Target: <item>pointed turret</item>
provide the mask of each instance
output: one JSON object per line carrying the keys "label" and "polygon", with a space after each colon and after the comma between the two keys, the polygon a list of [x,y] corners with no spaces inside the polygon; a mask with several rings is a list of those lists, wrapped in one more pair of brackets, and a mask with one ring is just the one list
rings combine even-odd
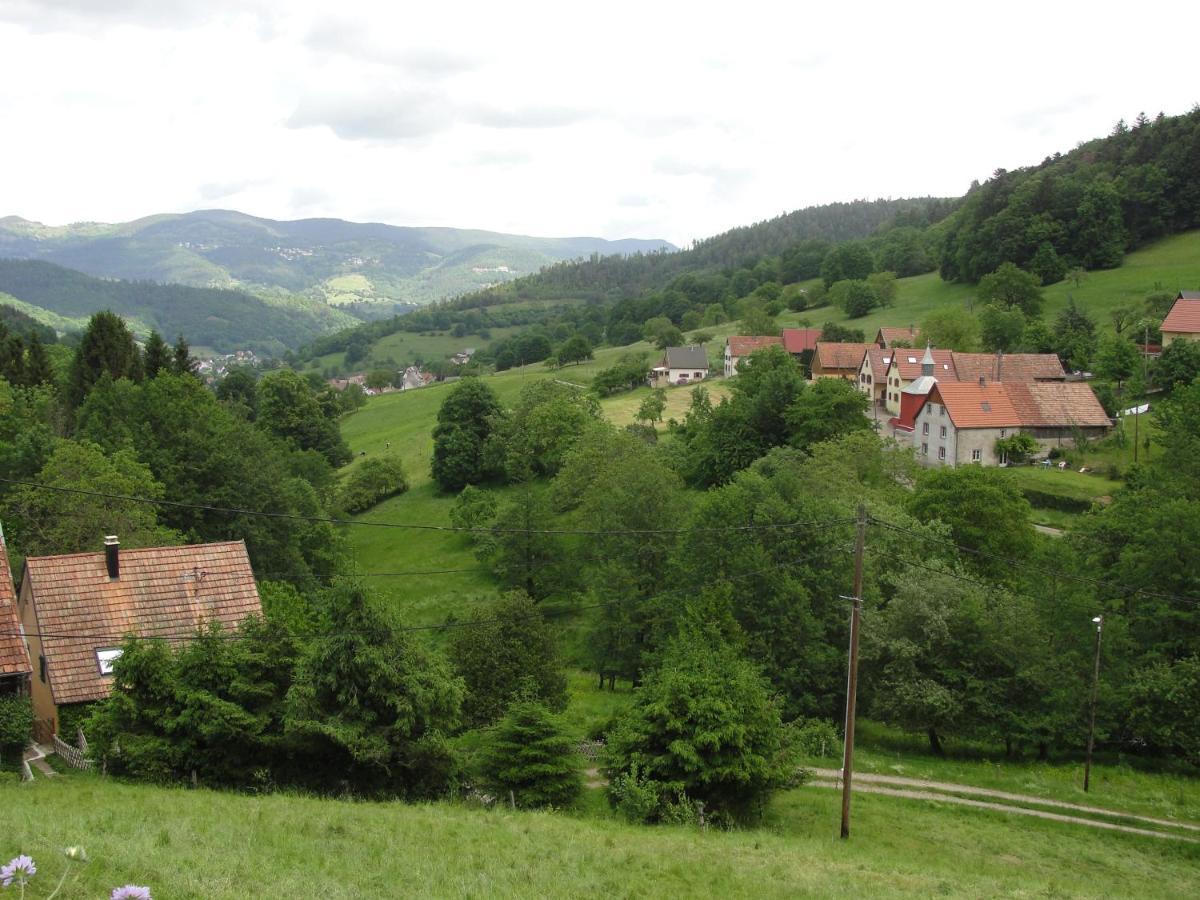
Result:
{"label": "pointed turret", "polygon": [[930,344],[927,347],[922,362],[922,375],[932,376],[934,372],[935,361],[932,355]]}

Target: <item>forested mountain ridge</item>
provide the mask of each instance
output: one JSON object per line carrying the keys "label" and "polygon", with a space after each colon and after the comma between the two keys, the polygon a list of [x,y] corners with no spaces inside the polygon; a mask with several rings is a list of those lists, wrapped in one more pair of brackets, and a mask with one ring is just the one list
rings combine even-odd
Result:
{"label": "forested mountain ridge", "polygon": [[135,332],[144,337],[151,329],[169,335],[185,334],[194,345],[224,352],[246,347],[275,356],[328,332],[355,323],[353,316],[314,300],[291,299],[279,304],[243,291],[96,278],[40,260],[0,259],[0,294],[7,294],[28,305],[24,313],[54,325],[66,320],[83,324],[93,312],[108,308],[126,318]]}
{"label": "forested mountain ridge", "polygon": [[543,238],[465,229],[408,227],[325,218],[278,221],[226,210],[203,210],[180,214],[162,214],[118,224],[82,223],[54,228],[13,216],[0,218],[0,257],[41,259],[101,277],[174,282],[199,287],[215,287],[300,293],[337,305],[355,302],[396,302],[429,302],[533,272],[548,264],[593,253],[618,254],[674,248],[662,240],[608,240],[587,237]]}

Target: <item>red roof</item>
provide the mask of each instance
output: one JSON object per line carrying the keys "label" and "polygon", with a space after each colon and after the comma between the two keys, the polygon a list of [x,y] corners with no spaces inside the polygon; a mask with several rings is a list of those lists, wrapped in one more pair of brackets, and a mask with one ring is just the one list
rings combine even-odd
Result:
{"label": "red roof", "polygon": [[118,579],[108,578],[104,552],[27,558],[25,571],[47,666],[48,681],[56,704],[97,700],[109,695],[112,679],[100,673],[97,650],[118,647],[126,634],[166,638],[174,644],[190,638],[201,625],[214,620],[231,629],[248,616],[261,614],[261,603],[243,541],[186,546],[120,550]]}
{"label": "red roof", "polygon": [[815,350],[816,345],[820,338],[821,330],[810,328],[791,328],[782,330],[782,337],[785,350],[789,353],[794,354]]}
{"label": "red roof", "polygon": [[[918,348],[895,348],[893,365],[902,379],[906,381],[911,381],[923,375],[922,361],[926,351]],[[930,349],[934,362],[932,375],[940,380],[958,380],[955,373],[953,351]]]}
{"label": "red roof", "polygon": [[884,349],[868,349],[863,359],[863,365],[869,360],[873,378],[875,382],[881,383],[887,372],[892,356],[893,351]]}
{"label": "red roof", "polygon": [[871,349],[878,349],[875,344],[857,343],[818,342],[813,360],[814,370],[819,366],[825,369],[833,369],[850,370],[857,372],[867,351]]}
{"label": "red roof", "polygon": [[776,336],[732,336],[727,339],[731,357],[738,358],[749,355],[755,351],[767,346],[783,344],[783,338]]}
{"label": "red roof", "polygon": [[1177,299],[1162,324],[1161,331],[1165,333],[1200,333],[1200,299]]}
{"label": "red roof", "polygon": [[982,377],[988,381],[1013,382],[1029,382],[1039,380],[1065,380],[1066,374],[1056,354],[1032,354],[1024,353],[998,354],[953,352],[953,362],[957,380],[964,382],[977,382]]}
{"label": "red roof", "polygon": [[920,340],[920,330],[914,326],[907,327],[881,327],[877,333],[876,343],[885,348],[890,348],[896,342],[901,342],[913,346]]}
{"label": "red roof", "polygon": [[926,399],[926,404],[942,403],[956,428],[994,428],[1017,427],[1022,424],[1021,418],[1009,397],[1006,385],[994,382],[981,385],[970,382],[939,383],[933,387]]}
{"label": "red roof", "polygon": [[0,676],[25,675],[30,674],[32,670],[27,648],[21,634],[19,620],[17,614],[15,593],[2,533],[0,533]]}

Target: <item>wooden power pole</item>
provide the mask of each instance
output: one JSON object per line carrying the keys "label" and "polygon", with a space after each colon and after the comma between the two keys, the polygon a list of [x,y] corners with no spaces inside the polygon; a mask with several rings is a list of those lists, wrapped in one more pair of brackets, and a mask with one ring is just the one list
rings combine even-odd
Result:
{"label": "wooden power pole", "polygon": [[854,577],[853,602],[851,621],[847,690],[844,731],[843,786],[841,824],[840,836],[844,839],[849,837],[856,703],[858,663],[859,629],[862,602],[865,535],[867,516],[865,504],[860,503],[857,510],[857,521],[855,545]]}

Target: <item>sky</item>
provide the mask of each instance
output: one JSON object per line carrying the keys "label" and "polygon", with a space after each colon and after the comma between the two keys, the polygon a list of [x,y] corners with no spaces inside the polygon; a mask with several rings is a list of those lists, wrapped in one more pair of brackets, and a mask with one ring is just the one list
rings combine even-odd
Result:
{"label": "sky", "polygon": [[404,225],[441,225],[537,235],[662,238],[678,245],[806,206],[863,198],[958,195],[999,167],[1015,169],[1109,132],[1119,118],[1186,112],[1200,100],[1200,85],[1178,38],[1198,32],[1200,4],[1144,2],[1111,7],[1103,3],[757,3],[656,2],[554,3],[395,3],[240,0],[0,0],[0,212],[56,225],[79,221],[124,221],[156,213],[220,207],[281,219],[321,216]]}

